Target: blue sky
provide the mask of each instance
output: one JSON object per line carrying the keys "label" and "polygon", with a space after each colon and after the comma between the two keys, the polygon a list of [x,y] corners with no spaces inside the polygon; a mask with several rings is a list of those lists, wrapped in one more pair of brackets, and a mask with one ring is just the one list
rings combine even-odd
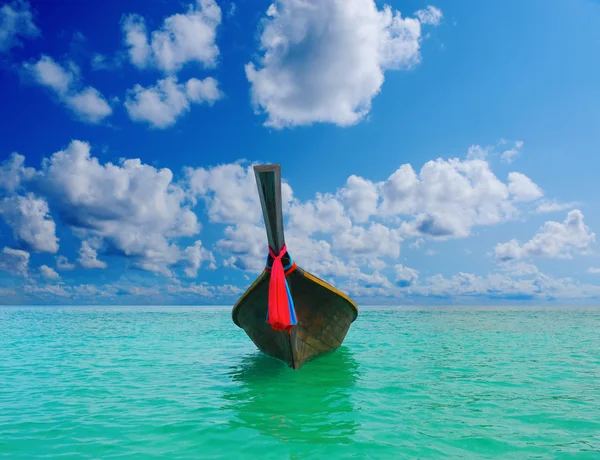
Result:
{"label": "blue sky", "polygon": [[596,304],[600,295],[600,269],[596,233],[600,223],[596,186],[600,167],[598,125],[600,119],[599,2],[589,0],[524,2],[317,0],[167,2],[151,0],[126,2],[37,2],[13,1],[0,3],[0,295],[3,304],[232,304],[260,272],[268,251],[251,166],[260,163],[280,163],[283,171],[287,245],[297,263],[349,293],[360,304],[461,304],[532,303]]}

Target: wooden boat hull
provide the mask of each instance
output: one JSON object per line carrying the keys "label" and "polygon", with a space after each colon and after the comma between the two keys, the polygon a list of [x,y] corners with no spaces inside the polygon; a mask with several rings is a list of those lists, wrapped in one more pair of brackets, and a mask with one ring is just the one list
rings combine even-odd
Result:
{"label": "wooden boat hull", "polygon": [[357,318],[358,310],[355,304],[344,294],[318,278],[293,264],[290,254],[286,250],[283,225],[281,190],[281,174],[279,165],[254,166],[257,186],[261,204],[270,254],[266,264],[271,264],[280,252],[285,251],[280,260],[287,273],[286,278],[293,302],[297,324],[293,325],[290,332],[274,330],[267,320],[270,271],[266,269],[239,299],[233,309],[232,316],[234,323],[243,329],[255,344],[263,353],[286,362],[290,367],[298,369],[309,359],[338,348],[344,339],[352,322]]}
{"label": "wooden boat hull", "polygon": [[260,350],[264,353],[285,362],[294,369],[298,369],[307,361],[317,356],[337,349],[342,343],[353,321],[357,318],[358,312],[356,305],[345,295],[328,284],[300,268],[286,276],[293,297],[298,324],[290,332],[284,331],[276,331],[266,322],[270,273],[265,270],[234,306],[232,316],[234,323],[241,327]]}

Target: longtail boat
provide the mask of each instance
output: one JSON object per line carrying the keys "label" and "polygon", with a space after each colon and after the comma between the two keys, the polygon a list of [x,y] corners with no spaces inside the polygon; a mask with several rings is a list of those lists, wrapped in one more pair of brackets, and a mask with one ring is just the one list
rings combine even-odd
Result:
{"label": "longtail boat", "polygon": [[301,268],[293,261],[285,245],[282,206],[280,165],[254,166],[254,170],[268,241],[268,255],[265,269],[239,299],[232,310],[233,323],[244,330],[257,347],[265,354],[283,361],[294,369],[298,369],[308,360],[336,349],[341,345],[351,325],[358,317],[358,307],[349,297],[332,286]]}

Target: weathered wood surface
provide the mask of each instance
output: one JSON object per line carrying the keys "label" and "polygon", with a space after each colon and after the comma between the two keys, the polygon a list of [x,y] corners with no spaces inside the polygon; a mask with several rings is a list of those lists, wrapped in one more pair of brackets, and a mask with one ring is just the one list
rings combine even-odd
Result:
{"label": "weathered wood surface", "polygon": [[[290,332],[273,330],[267,322],[268,294],[270,273],[265,270],[240,298],[234,307],[232,314],[233,321],[246,332],[251,339],[263,353],[284,361],[294,368],[300,368],[307,360],[338,348],[344,340],[351,324],[357,318],[358,310],[353,301],[333,287],[302,269],[298,268],[286,277],[293,299],[298,323]],[[275,253],[279,253],[285,243],[283,226],[280,165],[267,165],[254,167],[269,246]],[[289,256],[284,256],[282,260],[285,267],[290,261]]]}
{"label": "weathered wood surface", "polygon": [[293,296],[298,324],[292,329],[291,336],[285,331],[274,331],[266,321],[267,311],[268,288],[270,275],[267,271],[263,272],[254,286],[250,288],[233,310],[233,321],[243,329],[260,350],[267,355],[280,359],[297,369],[313,357],[336,349],[342,344],[351,324],[357,318],[357,309],[352,303],[329,288],[310,279],[305,271],[299,268],[286,277]]}
{"label": "weathered wood surface", "polygon": [[279,165],[267,165],[265,166],[255,166],[254,171],[266,229],[269,247],[277,254],[285,243],[284,236],[282,208],[281,187],[281,174]]}

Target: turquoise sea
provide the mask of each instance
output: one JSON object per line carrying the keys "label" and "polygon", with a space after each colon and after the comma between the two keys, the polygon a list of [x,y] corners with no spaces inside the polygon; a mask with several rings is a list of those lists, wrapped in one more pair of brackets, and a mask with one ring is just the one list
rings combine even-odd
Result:
{"label": "turquoise sea", "polygon": [[600,309],[582,308],[449,307],[445,308],[362,308],[342,348],[295,371],[259,353],[246,335],[231,322],[230,307],[0,307],[0,458],[13,459],[139,459],[250,459],[553,458],[600,459]]}

